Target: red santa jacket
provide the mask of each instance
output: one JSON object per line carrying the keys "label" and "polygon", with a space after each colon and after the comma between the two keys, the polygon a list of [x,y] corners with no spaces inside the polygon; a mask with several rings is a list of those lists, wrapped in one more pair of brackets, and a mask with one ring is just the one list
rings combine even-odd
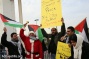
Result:
{"label": "red santa jacket", "polygon": [[[38,53],[39,55],[37,58],[35,54],[33,54],[33,59],[36,59],[43,58],[42,43],[39,41],[41,40],[35,40],[34,43],[34,47],[33,45],[34,51],[33,53]],[[24,29],[21,29],[20,32],[20,36],[22,40],[23,41],[27,52],[31,53],[31,45],[30,38],[24,35]],[[31,54],[28,55],[27,53],[26,58],[31,58]]]}

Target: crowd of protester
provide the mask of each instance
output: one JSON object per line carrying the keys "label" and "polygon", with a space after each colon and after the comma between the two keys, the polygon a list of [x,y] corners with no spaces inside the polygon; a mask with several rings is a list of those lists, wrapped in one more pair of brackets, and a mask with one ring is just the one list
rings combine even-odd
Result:
{"label": "crowd of protester", "polygon": [[[11,32],[11,41],[8,41],[7,37],[8,33],[7,35],[7,29],[5,28],[3,29],[4,33],[2,34],[0,48],[0,59],[56,59],[57,43],[60,42],[67,43],[71,49],[71,56],[67,59],[89,59],[89,43],[85,42],[82,36],[78,34],[75,34],[75,30],[73,26],[69,26],[66,31],[65,24],[63,18],[62,19],[62,23],[61,30],[62,31],[58,32],[57,28],[53,28],[52,27],[50,36],[47,34],[44,35],[43,33],[43,35],[46,37],[42,39],[45,39],[41,42],[36,36],[36,35],[34,31],[29,31],[29,33],[27,37],[24,33],[25,29],[25,28],[27,25],[28,24],[24,24],[24,27],[20,30],[20,34],[19,35],[21,39],[19,39],[17,33],[13,32],[12,34]],[[8,50],[8,51],[5,50],[5,46]],[[46,43],[45,41],[46,39]],[[23,45],[22,43],[23,41]]]}

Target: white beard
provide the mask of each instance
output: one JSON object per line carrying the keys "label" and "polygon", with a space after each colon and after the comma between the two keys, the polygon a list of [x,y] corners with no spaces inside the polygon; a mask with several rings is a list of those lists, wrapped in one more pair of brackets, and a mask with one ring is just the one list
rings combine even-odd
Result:
{"label": "white beard", "polygon": [[30,36],[30,39],[35,40],[37,40],[37,38],[33,36]]}

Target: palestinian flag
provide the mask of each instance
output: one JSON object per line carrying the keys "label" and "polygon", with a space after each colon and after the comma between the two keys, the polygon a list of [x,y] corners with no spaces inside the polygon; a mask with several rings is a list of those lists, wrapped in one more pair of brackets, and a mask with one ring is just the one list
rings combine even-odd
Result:
{"label": "palestinian flag", "polygon": [[30,31],[34,31],[36,34],[39,40],[42,42],[44,38],[40,27],[37,25],[28,25],[29,32]]}
{"label": "palestinian flag", "polygon": [[89,37],[87,36],[89,36],[88,32],[88,28],[86,19],[86,17],[83,21],[78,24],[75,28],[75,33],[78,34],[83,35],[81,36],[85,38],[83,39],[87,42],[89,42]]}
{"label": "palestinian flag", "polygon": [[0,20],[2,20],[2,22],[6,25],[14,27],[21,28],[23,27],[23,24],[20,23],[15,21],[16,20],[13,20],[1,14],[0,15]]}

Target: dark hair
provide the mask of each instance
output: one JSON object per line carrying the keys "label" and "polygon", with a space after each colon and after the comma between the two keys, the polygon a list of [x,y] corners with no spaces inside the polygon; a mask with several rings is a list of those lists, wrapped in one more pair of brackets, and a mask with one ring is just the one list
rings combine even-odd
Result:
{"label": "dark hair", "polygon": [[72,32],[76,32],[75,31],[74,27],[70,26],[66,29],[70,29]]}
{"label": "dark hair", "polygon": [[18,34],[14,32],[12,34],[11,32],[11,36],[12,38],[14,34]]}
{"label": "dark hair", "polygon": [[77,36],[78,35],[74,34],[70,36],[69,39],[70,40],[75,41],[73,42],[77,42]]}
{"label": "dark hair", "polygon": [[55,29],[57,32],[57,29],[55,28],[53,28],[50,30]]}

